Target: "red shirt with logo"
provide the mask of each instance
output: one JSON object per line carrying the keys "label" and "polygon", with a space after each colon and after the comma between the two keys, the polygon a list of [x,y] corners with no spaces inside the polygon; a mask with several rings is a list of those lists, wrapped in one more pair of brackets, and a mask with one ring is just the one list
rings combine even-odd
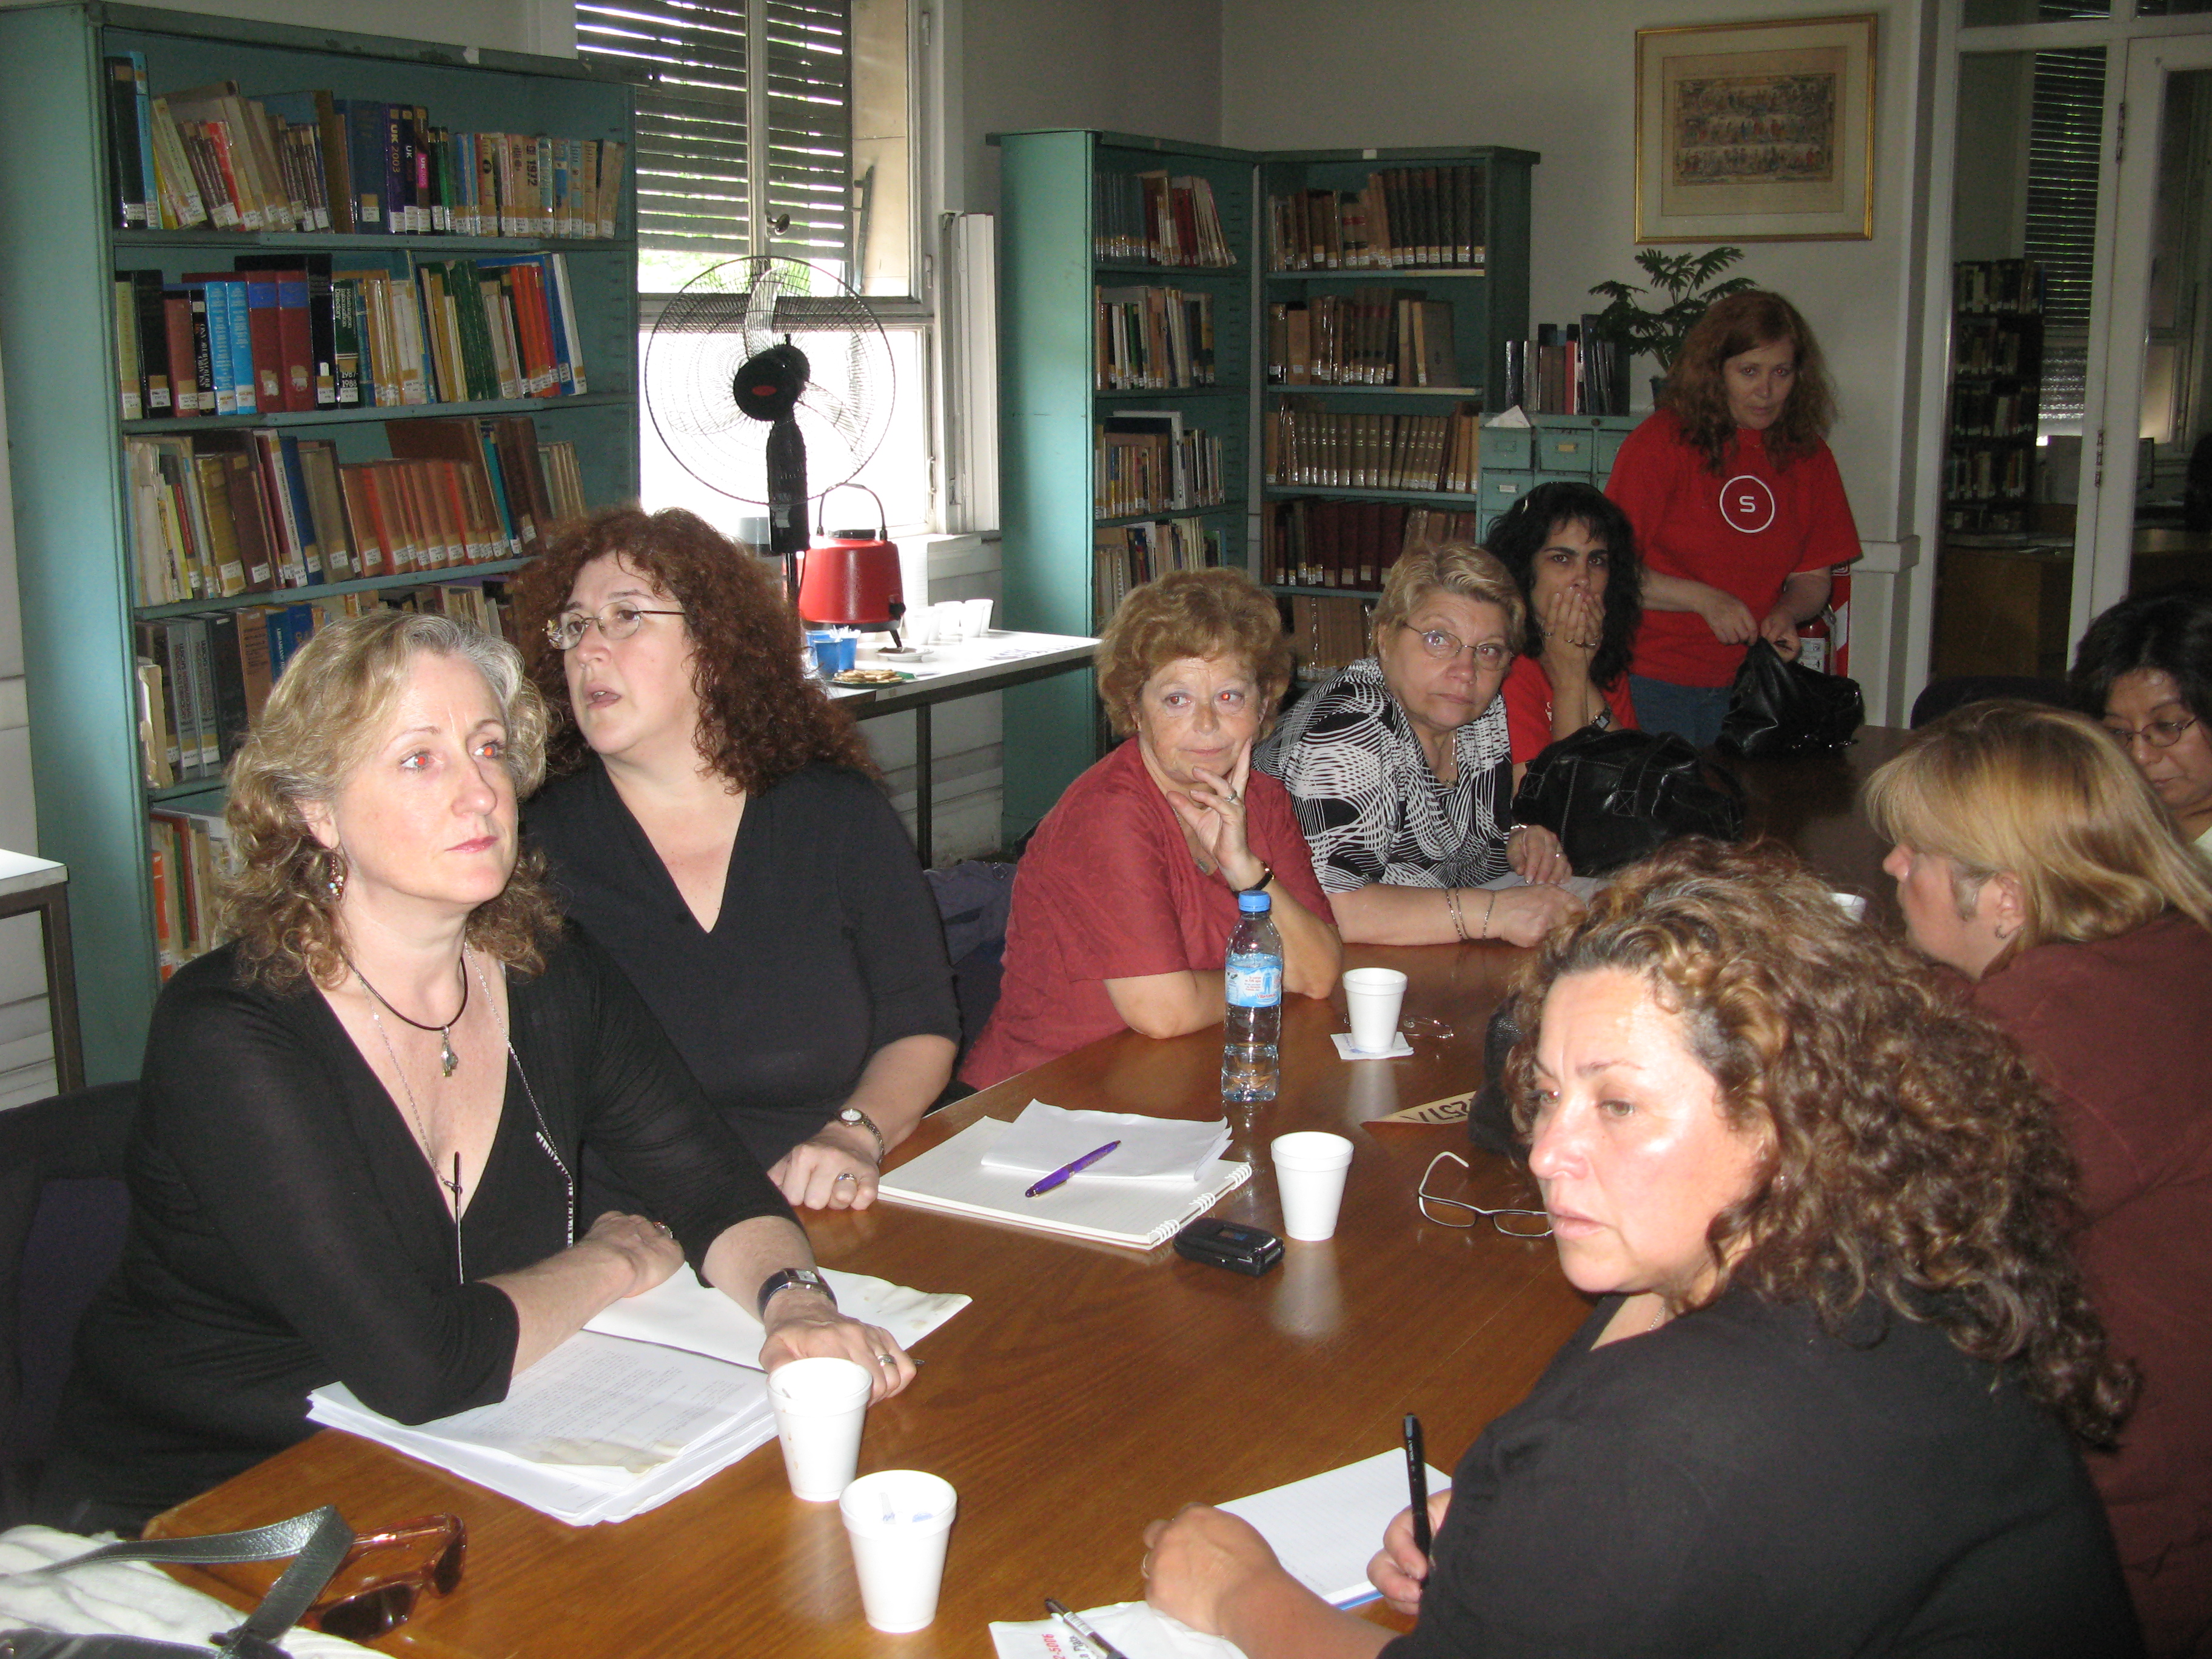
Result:
{"label": "red shirt with logo", "polygon": [[[1638,426],[1624,442],[1605,489],[1632,521],[1644,563],[1651,570],[1707,584],[1741,600],[1757,622],[1771,612],[1791,575],[1847,563],[1861,556],[1857,532],[1833,457],[1826,445],[1781,470],[1769,461],[1760,432],[1740,428],[1718,476],[1684,438],[1674,414],[1661,410]],[[1630,666],[1636,674],[1682,686],[1724,687],[1731,684],[1747,647],[1720,642],[1698,613],[1645,610]]]}

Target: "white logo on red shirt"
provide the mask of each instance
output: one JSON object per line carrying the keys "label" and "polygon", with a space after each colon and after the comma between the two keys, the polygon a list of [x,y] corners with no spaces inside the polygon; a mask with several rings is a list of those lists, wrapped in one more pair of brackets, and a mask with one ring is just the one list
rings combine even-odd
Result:
{"label": "white logo on red shirt", "polygon": [[1771,489],[1765,481],[1753,475],[1739,475],[1728,480],[1721,488],[1719,501],[1720,514],[1731,527],[1747,534],[1758,534],[1771,526],[1778,508]]}

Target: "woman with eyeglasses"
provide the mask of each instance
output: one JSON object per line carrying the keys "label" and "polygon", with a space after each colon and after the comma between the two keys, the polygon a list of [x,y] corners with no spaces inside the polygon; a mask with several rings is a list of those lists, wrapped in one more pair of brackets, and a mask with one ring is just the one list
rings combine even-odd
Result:
{"label": "woman with eyeglasses", "polygon": [[1104,632],[1096,661],[1100,696],[1115,730],[1128,739],[1075,780],[1037,828],[1018,867],[1006,942],[1003,993],[963,1070],[962,1078],[979,1089],[1123,1029],[1160,1039],[1200,1030],[1224,1019],[1225,947],[1239,921],[1239,894],[1265,893],[1284,948],[1283,991],[1318,999],[1330,994],[1340,965],[1340,943],[1281,786],[1253,768],[1252,753],[1290,677],[1291,654],[1273,598],[1237,569],[1171,573],[1126,595]]}
{"label": "woman with eyeglasses", "polygon": [[1972,981],[1974,1002],[2014,1036],[2050,1080],[2081,1177],[2081,1227],[2073,1242],[2116,1350],[2142,1369],[2142,1399],[2117,1455],[2091,1460],[2154,1654],[2200,1654],[2212,1648],[2212,874],[2189,849],[2138,769],[2086,717],[2023,702],[1970,704],[1933,723],[1869,780],[1867,808],[1877,830],[1897,843],[1887,859],[1912,944]]}
{"label": "woman with eyeglasses", "polygon": [[[553,714],[548,757],[556,779],[526,806],[526,835],[547,858],[556,896],[629,975],[707,1093],[796,1206],[863,1208],[873,1201],[883,1156],[908,1135],[949,1080],[960,1030],[936,907],[904,827],[885,797],[853,722],[802,668],[797,620],[763,563],[689,512],[607,507],[571,529],[514,580],[529,672]],[[592,1170],[591,1192],[618,1208],[628,1200]]]}
{"label": "woman with eyeglasses", "polygon": [[[805,1354],[838,1354],[869,1366],[879,1396],[905,1386],[912,1364],[886,1334],[839,1316],[788,1208],[755,1158],[716,1116],[619,969],[562,923],[530,860],[518,861],[517,797],[541,775],[545,713],[512,647],[440,617],[382,610],[325,628],[291,661],[231,766],[227,816],[236,865],[225,884],[227,945],[180,968],[162,991],[149,1031],[128,1173],[133,1209],[122,1264],[84,1318],[40,1510],[72,1530],[137,1524],[308,1435],[307,1395],[336,1382],[388,1417],[416,1424],[501,1400],[510,1383],[609,1304],[657,1285],[685,1263],[763,1321],[769,1367]],[[588,1153],[640,1196],[629,1212],[586,1213],[577,1176]]]}
{"label": "woman with eyeglasses", "polygon": [[2080,643],[2069,685],[2077,707],[2102,722],[2127,751],[2200,854],[2212,861],[2212,589],[2197,584],[2180,584],[2124,599],[2094,620]]}
{"label": "woman with eyeglasses", "polygon": [[1527,605],[1518,585],[1494,556],[1464,543],[1406,553],[1391,568],[1370,623],[1374,652],[1299,699],[1255,754],[1255,764],[1290,790],[1314,866],[1347,943],[1437,944],[1490,939],[1530,945],[1580,907],[1559,883],[1573,873],[1555,836],[1543,827],[1510,823],[1513,771],[1506,710],[1498,693],[1527,632]]}
{"label": "woman with eyeglasses", "polygon": [[1682,841],[1620,875],[1578,925],[1550,936],[1524,970],[1520,1006],[1540,1011],[1510,1060],[1506,1082],[1565,1278],[1596,1305],[1521,1403],[1491,1422],[1431,1504],[1432,1546],[1417,1548],[1409,1511],[1390,1523],[1369,1577],[1392,1606],[1419,1621],[1405,1637],[1328,1606],[1285,1571],[1256,1530],[1218,1510],[1196,1505],[1146,1528],[1143,1571],[1152,1606],[1257,1659],[1473,1659],[1478,1656],[1698,1656],[1702,1659],[1929,1653],[2080,1659],[2142,1651],[2107,1527],[2078,1448],[2112,1443],[2130,1397],[2062,1237],[2071,1170],[2043,1088],[2016,1047],[1954,998],[1925,962],[1841,913],[1824,884],[1784,849]]}

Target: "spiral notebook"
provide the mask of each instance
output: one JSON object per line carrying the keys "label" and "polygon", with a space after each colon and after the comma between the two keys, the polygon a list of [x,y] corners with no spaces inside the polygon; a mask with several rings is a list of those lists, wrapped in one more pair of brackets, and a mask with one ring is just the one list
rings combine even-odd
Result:
{"label": "spiral notebook", "polygon": [[1158,1246],[1251,1177],[1251,1164],[1240,1160],[1213,1159],[1197,1181],[1188,1182],[1087,1181],[1080,1175],[1035,1200],[1023,1196],[1035,1176],[984,1167],[983,1157],[1012,1125],[984,1117],[914,1159],[884,1173],[878,1193],[887,1201],[1139,1249]]}

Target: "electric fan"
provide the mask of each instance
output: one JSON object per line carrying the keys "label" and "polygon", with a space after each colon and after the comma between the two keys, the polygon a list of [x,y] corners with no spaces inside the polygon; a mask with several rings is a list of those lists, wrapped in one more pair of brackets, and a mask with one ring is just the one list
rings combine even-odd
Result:
{"label": "electric fan", "polygon": [[889,424],[896,381],[890,351],[881,325],[865,302],[831,273],[786,255],[723,261],[693,278],[665,304],[647,343],[642,401],[664,445],[687,472],[724,495],[768,509],[771,550],[784,563],[788,593],[798,598],[798,556],[808,547],[807,505],[853,480],[878,449]]}

